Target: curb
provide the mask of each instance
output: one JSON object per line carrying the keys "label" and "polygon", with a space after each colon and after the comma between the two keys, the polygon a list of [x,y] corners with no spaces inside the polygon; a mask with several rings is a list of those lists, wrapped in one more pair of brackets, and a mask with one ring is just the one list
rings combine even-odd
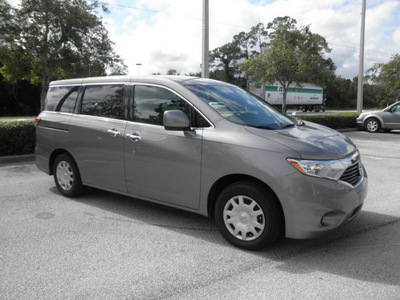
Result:
{"label": "curb", "polygon": [[336,131],[343,132],[348,132],[359,131],[362,129],[358,128],[346,128],[342,129],[335,129]]}
{"label": "curb", "polygon": [[30,154],[28,155],[24,155],[6,156],[0,156],[0,164],[12,163],[16,162],[20,162],[35,161],[35,156],[34,154]]}

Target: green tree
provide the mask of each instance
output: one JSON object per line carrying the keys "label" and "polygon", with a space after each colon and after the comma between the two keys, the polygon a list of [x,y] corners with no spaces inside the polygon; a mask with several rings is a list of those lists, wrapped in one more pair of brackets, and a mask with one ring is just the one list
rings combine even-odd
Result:
{"label": "green tree", "polygon": [[268,34],[263,23],[260,23],[255,26],[253,26],[249,32],[241,32],[233,37],[233,43],[239,46],[241,49],[242,55],[241,53],[240,58],[244,58],[247,59],[252,56],[258,54],[261,50],[265,48],[267,44],[266,41]]}
{"label": "green tree", "polygon": [[249,89],[248,85],[249,83],[248,77],[243,75],[238,66],[238,61],[242,59],[246,60],[253,56],[258,54],[261,50],[265,48],[267,44],[266,41],[268,34],[263,23],[260,23],[255,26],[253,26],[249,32],[241,32],[233,37],[233,44],[240,47],[240,53],[234,59],[232,65],[235,67],[230,69],[233,69],[234,77],[229,79],[229,82],[240,86],[244,88]]}
{"label": "green tree", "polygon": [[335,108],[350,108],[356,106],[357,92],[357,82],[353,80],[349,79],[342,78],[341,76],[332,76],[325,81],[324,80],[326,99],[327,97],[327,106]]}
{"label": "green tree", "polygon": [[40,87],[31,84],[27,81],[23,81],[11,82],[4,80],[3,76],[0,73],[0,117],[5,116],[32,116],[36,115],[40,112],[39,103],[38,99],[40,99]]}
{"label": "green tree", "polygon": [[271,84],[277,80],[283,88],[283,94],[282,111],[286,112],[286,97],[290,84],[295,84],[301,87],[301,82],[306,82],[321,83],[323,79],[333,75],[335,67],[332,60],[324,59],[324,55],[331,51],[324,37],[311,32],[309,26],[301,27],[299,30],[296,26],[297,22],[289,17],[278,17],[268,24],[267,29],[271,30],[268,35],[270,40],[265,49],[258,55],[248,58],[241,66],[242,70],[253,80],[265,84]]}
{"label": "green tree", "polygon": [[185,73],[185,77],[186,76],[201,77],[201,72],[188,72],[190,73]]}
{"label": "green tree", "polygon": [[386,106],[391,103],[393,102],[393,98],[389,97],[385,90],[382,86],[374,84],[370,84],[366,83],[363,88],[364,95],[363,96],[363,107],[377,108]]}
{"label": "green tree", "polygon": [[166,75],[181,75],[176,71],[178,70],[172,69],[170,69],[168,70]]}
{"label": "green tree", "polygon": [[371,69],[367,70],[367,74],[366,78],[369,83],[375,85],[382,87],[386,93],[388,97],[391,97],[398,101],[400,100],[400,54],[395,54],[388,63],[378,63],[374,65]]}
{"label": "green tree", "polygon": [[241,32],[233,37],[233,41],[211,51],[210,52],[210,61],[212,69],[210,72],[210,78],[211,78],[227,82],[246,88],[248,81],[239,67],[239,62],[244,59],[247,59],[259,53],[259,50],[264,48],[266,45],[266,39],[268,34],[263,23],[260,23],[255,26],[253,26],[249,32]]}
{"label": "green tree", "polygon": [[241,58],[242,56],[241,48],[236,41],[226,44],[211,51],[210,56],[210,62],[212,67],[223,68],[223,78],[219,79],[230,83],[233,79],[237,60]]}
{"label": "green tree", "polygon": [[[253,26],[248,34],[250,45],[252,50],[251,53],[252,56],[257,54],[261,52],[268,44],[267,45],[268,32],[265,27],[263,23],[259,23],[255,26]],[[258,50],[256,50],[256,49],[258,45]]]}
{"label": "green tree", "polygon": [[[0,0],[0,36],[2,41],[0,45],[0,60],[3,64],[0,71],[7,81],[28,80],[34,84],[41,84],[41,105],[42,109],[50,80],[72,77],[100,76],[111,74],[124,74],[127,68],[120,57],[114,52],[112,43],[100,17],[96,15],[95,10],[101,4],[96,0],[89,3],[84,0],[22,0],[19,8],[13,8],[4,0]],[[103,11],[107,12],[107,8],[103,6]]]}

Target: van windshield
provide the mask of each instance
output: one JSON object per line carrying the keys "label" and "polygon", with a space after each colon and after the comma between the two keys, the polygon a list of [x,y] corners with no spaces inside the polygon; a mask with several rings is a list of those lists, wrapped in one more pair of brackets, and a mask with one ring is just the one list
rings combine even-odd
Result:
{"label": "van windshield", "polygon": [[201,84],[187,84],[186,87],[200,98],[207,103],[223,117],[232,122],[243,125],[266,129],[279,129],[293,126],[294,124],[287,116],[275,109],[262,100],[257,98],[251,94],[239,88],[232,85],[217,83],[206,83],[202,82]]}

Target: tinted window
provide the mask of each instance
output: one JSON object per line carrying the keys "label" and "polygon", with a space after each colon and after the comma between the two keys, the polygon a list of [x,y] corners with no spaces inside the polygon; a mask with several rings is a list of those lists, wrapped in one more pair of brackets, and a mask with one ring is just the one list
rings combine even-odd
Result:
{"label": "tinted window", "polygon": [[192,108],[192,122],[191,122],[193,127],[210,127],[210,125],[206,119],[200,115],[197,111]]}
{"label": "tinted window", "polygon": [[45,106],[45,110],[50,111],[55,111],[71,113],[74,111],[75,103],[77,98],[79,86],[64,86],[62,87],[51,87],[48,92]]}
{"label": "tinted window", "polygon": [[150,86],[135,86],[134,93],[134,98],[133,121],[157,125],[163,125],[163,112],[170,110],[181,110],[185,112],[190,119],[191,117],[191,106],[175,94],[170,91],[163,88]]}
{"label": "tinted window", "polygon": [[105,117],[120,119],[124,119],[125,106],[124,103],[124,85],[95,85],[93,86],[88,86],[86,87],[82,101],[81,109],[81,113],[84,114]]}
{"label": "tinted window", "polygon": [[400,112],[400,103],[399,105],[393,106],[392,111],[399,112]]}

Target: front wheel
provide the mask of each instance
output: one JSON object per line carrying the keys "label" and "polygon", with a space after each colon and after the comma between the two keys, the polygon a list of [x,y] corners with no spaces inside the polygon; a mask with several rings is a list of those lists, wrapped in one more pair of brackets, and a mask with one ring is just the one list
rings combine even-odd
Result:
{"label": "front wheel", "polygon": [[66,154],[61,154],[55,159],[53,172],[54,176],[54,180],[57,187],[60,193],[66,196],[71,197],[75,197],[80,195],[83,191],[83,187],[80,176],[79,170],[75,162],[72,157]]}
{"label": "front wheel", "polygon": [[225,188],[219,196],[216,203],[215,210],[215,219],[217,226],[226,240],[237,247],[248,250],[258,250],[270,245],[278,239],[283,231],[283,215],[279,204],[275,196],[261,185],[250,181],[241,181],[233,184]]}
{"label": "front wheel", "polygon": [[380,129],[380,125],[379,121],[375,118],[371,118],[367,120],[365,124],[365,129],[369,132],[370,132],[374,133],[379,131]]}

